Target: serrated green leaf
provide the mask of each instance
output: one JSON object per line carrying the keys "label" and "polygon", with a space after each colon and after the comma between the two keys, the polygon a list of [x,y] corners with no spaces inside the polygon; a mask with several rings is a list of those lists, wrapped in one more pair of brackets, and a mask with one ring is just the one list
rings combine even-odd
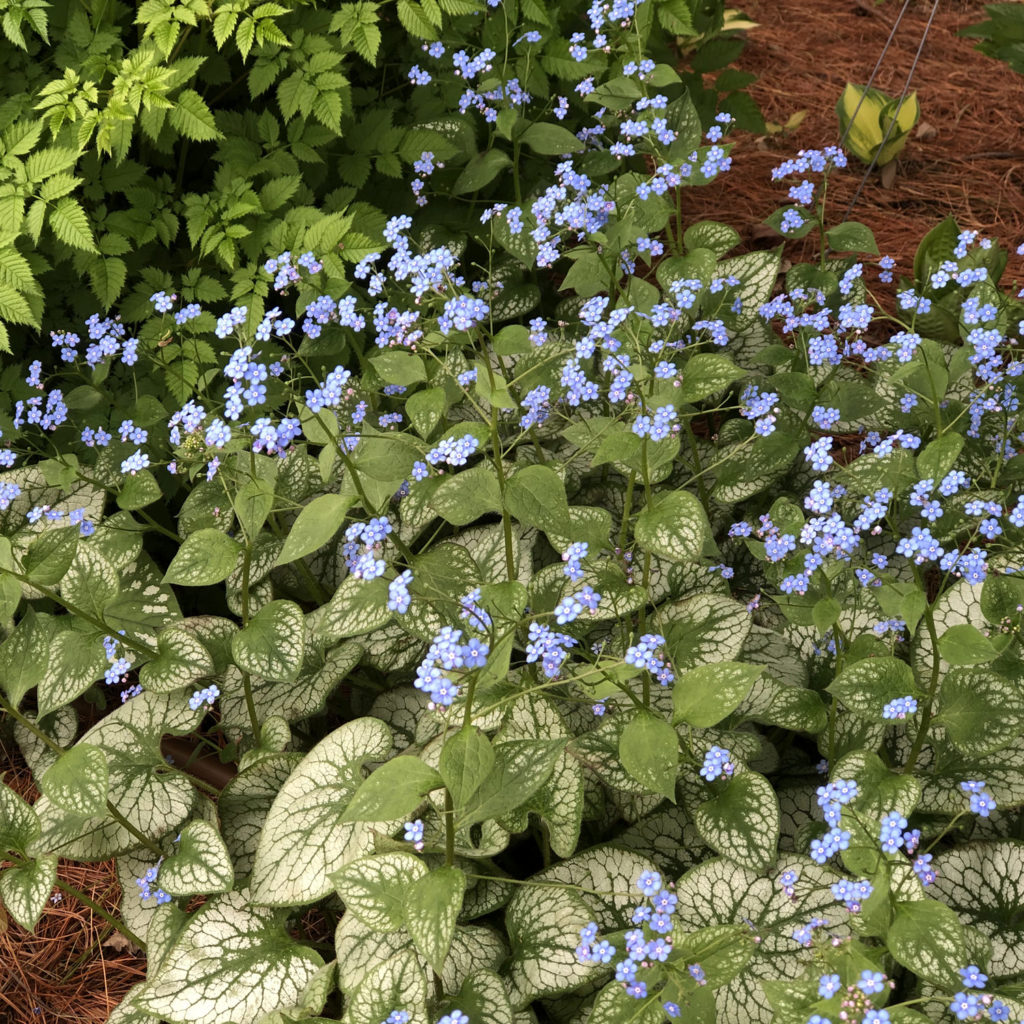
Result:
{"label": "serrated green leaf", "polygon": [[65,196],[57,200],[49,212],[48,224],[58,239],[70,247],[95,254],[97,250],[87,215],[77,200],[69,196]]}
{"label": "serrated green leaf", "polygon": [[210,141],[222,138],[222,133],[218,130],[214,116],[204,100],[195,90],[185,89],[178,93],[174,107],[170,111],[169,119],[172,126],[178,130],[181,134],[194,141]]}

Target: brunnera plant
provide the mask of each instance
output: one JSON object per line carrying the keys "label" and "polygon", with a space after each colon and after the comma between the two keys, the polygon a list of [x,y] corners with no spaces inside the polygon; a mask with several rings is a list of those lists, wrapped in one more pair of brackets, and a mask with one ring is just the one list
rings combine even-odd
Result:
{"label": "brunnera plant", "polygon": [[[818,230],[819,264],[792,266],[779,287],[780,249],[730,256],[739,238],[716,222],[686,223],[686,190],[729,170],[731,114],[704,123],[672,71],[633,49],[648,4],[596,7],[568,59],[605,61],[577,96],[591,114],[547,159],[514,178],[519,193],[478,202],[477,189],[458,191],[431,149],[417,155],[416,215],[393,211],[375,247],[346,262],[341,241],[278,250],[245,274],[261,281],[272,307],[207,307],[172,283],[150,293],[148,314],[131,334],[126,320],[94,314],[81,332],[54,331],[52,354],[9,369],[0,485],[0,704],[42,795],[32,806],[0,785],[0,891],[7,913],[31,929],[57,884],[57,858],[118,859],[121,917],[111,919],[148,957],[148,975],[114,1014],[114,1024],[1009,1020],[1022,1017],[1019,301],[998,288],[1007,253],[948,220],[923,240],[892,310],[875,298],[868,257],[879,255],[868,227],[827,224],[827,175],[843,172],[839,149],[802,152],[776,169],[791,202],[769,218],[784,238]],[[498,123],[513,86],[476,80],[492,72],[485,38],[454,63]],[[161,354],[173,344],[197,351],[206,367],[183,396],[169,385]],[[444,212],[473,190],[473,232],[446,229]],[[202,769],[208,758],[232,767],[225,785]]]}

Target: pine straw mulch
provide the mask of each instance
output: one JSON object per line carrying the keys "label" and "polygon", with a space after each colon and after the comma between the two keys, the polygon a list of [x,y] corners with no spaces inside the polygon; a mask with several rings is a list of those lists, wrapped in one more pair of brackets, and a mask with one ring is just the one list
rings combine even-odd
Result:
{"label": "pine straw mulch", "polygon": [[[850,217],[871,226],[882,252],[895,256],[901,268],[908,268],[920,238],[950,213],[961,226],[999,237],[1012,250],[1024,237],[1024,152],[1018,124],[1024,105],[1024,77],[974,50],[971,40],[958,37],[958,30],[985,17],[981,0],[942,0],[914,76],[925,128],[909,142],[900,159],[896,182],[886,190],[875,171],[867,182]],[[747,0],[739,5],[759,26],[751,31],[738,66],[760,76],[749,90],[768,120],[784,124],[796,111],[807,110],[806,119],[789,135],[759,138],[737,131],[732,170],[711,186],[685,191],[683,206],[686,223],[709,218],[728,223],[742,235],[741,252],[778,243],[758,227],[766,216],[786,201],[787,186],[770,181],[770,169],[800,148],[819,148],[839,140],[834,106],[847,80],[864,85],[902,4],[897,0]],[[129,988],[144,977],[144,958],[108,944],[107,926],[78,901],[66,896],[47,908],[33,936],[9,920],[0,926],[0,1020],[7,1024],[102,1024]],[[898,96],[919,43],[932,4],[913,0],[891,45],[875,85]],[[121,896],[112,862],[81,865],[61,861],[60,877],[115,913]],[[833,175],[829,188],[831,223],[837,223],[857,189],[863,169],[853,160],[848,171]],[[17,752],[0,747],[0,769],[17,791],[31,801],[36,795],[29,775]],[[813,236],[785,244],[787,260],[814,260],[817,242]],[[1021,271],[1021,261],[1012,254],[1007,276]]]}
{"label": "pine straw mulch", "polygon": [[[953,214],[961,228],[997,236],[1011,251],[1008,276],[1018,275],[1023,263],[1012,253],[1024,236],[1024,146],[1019,125],[1024,103],[1024,77],[973,49],[974,40],[957,36],[958,30],[986,18],[981,0],[941,0],[910,85],[920,100],[921,122],[900,156],[896,180],[891,188],[883,187],[877,170],[870,175],[849,218],[869,225],[882,253],[896,257],[899,270],[909,271],[919,239],[944,218]],[[802,148],[820,148],[840,141],[835,105],[847,81],[864,86],[903,5],[901,0],[737,0],[736,5],[759,27],[750,30],[737,66],[760,76],[748,89],[768,120],[784,125],[795,112],[807,110],[806,118],[793,132],[759,139],[743,132],[734,132],[733,169],[706,188],[685,190],[683,208],[687,224],[705,218],[728,223],[742,235],[741,251],[778,244],[779,238],[758,225],[776,208],[788,203],[788,185],[799,181],[771,182],[770,169]],[[927,0],[912,0],[882,63],[874,86],[899,97],[933,5]],[[866,169],[852,156],[848,169],[831,175],[828,196],[829,224],[840,222]],[[813,234],[786,244],[785,257],[794,262],[816,260],[818,240]]]}
{"label": "pine straw mulch", "polygon": [[[27,933],[0,909],[0,1020],[5,1024],[95,1024],[104,1023],[129,989],[145,977],[145,960],[98,916],[72,896],[63,895],[56,889],[33,934]],[[58,877],[116,916],[121,898],[113,860],[97,864],[81,864],[60,860]],[[7,748],[0,742],[0,770],[5,784],[31,803],[39,796],[29,771],[16,748]]]}

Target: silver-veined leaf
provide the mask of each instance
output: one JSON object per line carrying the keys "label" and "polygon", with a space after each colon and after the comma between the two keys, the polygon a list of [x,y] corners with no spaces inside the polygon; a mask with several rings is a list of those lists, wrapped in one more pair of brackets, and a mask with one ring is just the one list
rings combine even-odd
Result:
{"label": "silver-veined leaf", "polygon": [[229,891],[234,883],[234,872],[229,853],[224,841],[215,827],[206,821],[199,820],[191,822],[181,833],[175,853],[161,865],[159,873],[159,886],[173,896],[184,896],[225,892]]}

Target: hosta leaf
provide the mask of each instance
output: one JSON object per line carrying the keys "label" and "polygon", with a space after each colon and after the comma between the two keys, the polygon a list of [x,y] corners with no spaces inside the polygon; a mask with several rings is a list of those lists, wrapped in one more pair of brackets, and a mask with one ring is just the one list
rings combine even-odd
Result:
{"label": "hosta leaf", "polygon": [[761,674],[761,667],[729,661],[722,661],[689,670],[677,678],[672,686],[673,704],[673,724],[684,722],[697,728],[708,728],[717,724],[731,713],[747,696],[755,679]]}
{"label": "hosta leaf", "polygon": [[34,930],[56,882],[57,855],[44,855],[21,866],[0,870],[0,902],[20,926],[30,933]]}
{"label": "hosta leaf", "polygon": [[276,912],[251,906],[245,893],[236,892],[213,897],[194,914],[137,1001],[143,1008],[175,1024],[254,1024],[269,1012],[298,1003],[307,984],[324,964],[316,952],[291,940]]}
{"label": "hosta leaf", "polygon": [[[100,748],[106,757],[110,775],[109,800],[139,832],[154,840],[179,826],[190,814],[194,805],[194,790],[186,778],[169,772],[159,745],[164,734],[181,735],[192,731],[204,715],[202,710],[192,710],[181,696],[143,693],[115,708],[83,735],[81,742]],[[83,819],[58,807],[44,794],[34,806],[42,824],[42,834],[35,845],[40,849],[78,860],[96,861],[137,848],[139,839],[106,813]]]}
{"label": "hosta leaf", "polygon": [[140,669],[139,681],[146,690],[169,693],[215,672],[214,663],[209,652],[194,631],[180,623],[164,629],[157,637],[158,656]]}
{"label": "hosta leaf", "polygon": [[947,989],[957,989],[962,983],[957,970],[967,962],[968,957],[964,931],[954,911],[944,904],[931,899],[896,903],[893,921],[885,938],[889,951],[896,960],[919,976]]}
{"label": "hosta leaf", "polygon": [[410,884],[426,875],[428,869],[421,859],[408,852],[395,851],[360,858],[331,874],[331,880],[345,904],[346,911],[353,914],[369,927],[384,932],[396,931],[404,924],[406,894]]}
{"label": "hosta leaf", "polygon": [[104,813],[108,792],[109,776],[106,758],[100,749],[90,744],[81,742],[61,755],[46,771],[40,780],[40,788],[58,807],[82,817],[90,817]]}
{"label": "hosta leaf", "polygon": [[294,682],[301,666],[305,633],[303,612],[293,601],[277,600],[263,606],[242,630],[231,637],[231,649],[236,665],[243,670],[269,680],[285,682]]}
{"label": "hosta leaf", "polygon": [[989,842],[976,842],[938,854],[933,863],[938,878],[929,891],[955,911],[962,924],[977,928],[991,940],[992,952],[988,973],[995,979],[1014,980],[1024,975],[1024,842],[1007,839]]}
{"label": "hosta leaf", "polygon": [[729,779],[720,792],[692,809],[695,826],[705,842],[726,857],[750,869],[762,870],[775,862],[780,831],[780,814],[778,800],[770,783],[757,772],[745,771]]}
{"label": "hosta leaf", "polygon": [[427,960],[438,975],[442,971],[454,933],[457,918],[461,908],[466,882],[464,873],[459,868],[446,866],[437,868],[412,882],[407,889],[404,906],[406,927],[416,948]]}
{"label": "hosta leaf", "polygon": [[[340,726],[311,750],[281,788],[269,812],[256,852],[251,881],[253,899],[271,905],[303,905],[321,898],[333,889],[329,875],[372,848],[373,832],[366,824],[343,822],[341,816],[362,780],[361,767],[365,761],[384,760],[393,747],[389,728],[377,719],[360,718]],[[392,829],[386,824],[378,828],[385,833]]]}
{"label": "hosta leaf", "polygon": [[833,898],[829,888],[841,876],[804,858],[790,858],[777,866],[780,871],[795,869],[800,879],[791,901],[774,881],[723,859],[710,860],[692,869],[679,880],[676,892],[678,899],[677,920],[681,929],[696,930],[715,925],[747,924],[752,948],[749,963],[742,973],[715,992],[718,1024],[768,1024],[774,1017],[761,981],[802,978],[814,962],[814,953],[792,940],[793,930],[816,916],[824,918],[829,934],[844,935],[846,911]]}
{"label": "hosta leaf", "polygon": [[228,892],[234,884],[234,872],[229,853],[224,841],[215,826],[200,820],[191,822],[181,833],[175,853],[162,864],[159,873],[159,886],[174,896]]}
{"label": "hosta leaf", "polygon": [[710,527],[704,510],[699,500],[687,491],[673,491],[662,494],[640,512],[635,523],[635,539],[645,550],[673,561],[681,562],[696,561],[701,557],[705,545],[710,538]]}

